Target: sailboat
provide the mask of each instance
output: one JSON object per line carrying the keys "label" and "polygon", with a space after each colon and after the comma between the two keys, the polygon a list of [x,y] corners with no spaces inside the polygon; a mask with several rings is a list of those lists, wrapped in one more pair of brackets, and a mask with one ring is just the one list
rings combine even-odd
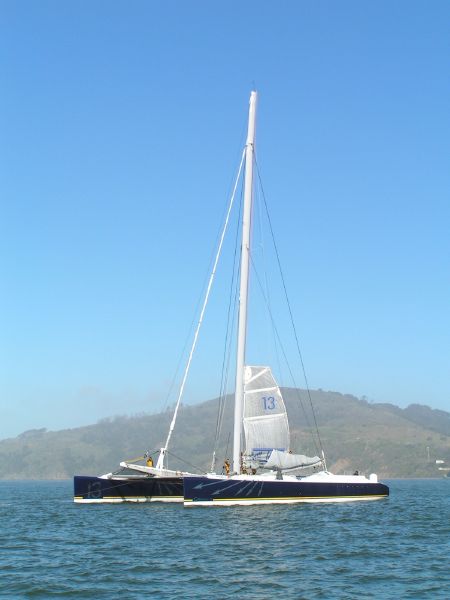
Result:
{"label": "sailboat", "polygon": [[[224,475],[210,473],[202,476],[183,476],[184,506],[188,507],[203,506],[240,505],[369,500],[381,499],[389,495],[389,488],[378,481],[377,474],[371,474],[368,478],[356,472],[352,475],[334,475],[327,470],[325,455],[309,457],[304,455],[291,453],[288,417],[281,392],[269,367],[246,365],[247,317],[251,244],[251,223],[253,196],[253,177],[257,92],[253,91],[250,96],[248,129],[245,153],[244,205],[242,225],[238,333],[237,339],[233,447],[233,470]],[[244,436],[245,446],[241,445]]]}

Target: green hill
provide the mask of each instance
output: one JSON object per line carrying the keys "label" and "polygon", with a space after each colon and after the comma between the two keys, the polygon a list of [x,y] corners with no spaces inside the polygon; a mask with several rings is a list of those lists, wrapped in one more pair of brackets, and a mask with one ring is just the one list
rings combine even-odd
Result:
{"label": "green hill", "polygon": [[[356,469],[366,473],[375,472],[381,477],[433,477],[442,474],[436,469],[435,459],[441,459],[450,465],[450,413],[419,405],[412,405],[404,410],[389,404],[372,404],[353,396],[319,390],[310,392],[320,434],[330,470],[337,473],[351,472]],[[156,450],[163,444],[172,414],[169,410],[163,413],[152,415],[122,416],[103,420],[93,425],[60,431],[32,430],[13,438],[0,441],[0,479],[56,479],[69,478],[76,474],[101,474],[116,469],[121,460],[137,458],[147,450]],[[216,429],[218,399],[200,404],[181,408],[170,451],[169,466],[176,468],[206,470],[210,464]],[[288,388],[283,390],[291,427],[292,449],[310,455],[317,453],[317,441],[312,434],[314,422],[306,392]],[[228,400],[225,412],[217,457],[220,466],[226,455],[231,455],[232,401]]]}

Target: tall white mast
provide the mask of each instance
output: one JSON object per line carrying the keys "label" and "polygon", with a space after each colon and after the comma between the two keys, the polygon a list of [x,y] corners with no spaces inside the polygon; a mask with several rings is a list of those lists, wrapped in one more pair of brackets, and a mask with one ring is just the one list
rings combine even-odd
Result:
{"label": "tall white mast", "polygon": [[240,474],[241,456],[241,439],[244,392],[244,377],[247,319],[248,284],[249,278],[250,239],[253,192],[253,169],[257,92],[252,91],[250,96],[248,130],[246,146],[244,201],[242,233],[240,281],[239,310],[236,374],[234,426],[233,449],[233,471]]}

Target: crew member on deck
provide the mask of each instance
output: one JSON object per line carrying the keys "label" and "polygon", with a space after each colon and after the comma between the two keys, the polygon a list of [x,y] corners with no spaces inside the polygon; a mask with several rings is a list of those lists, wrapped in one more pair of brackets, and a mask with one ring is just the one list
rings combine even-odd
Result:
{"label": "crew member on deck", "polygon": [[229,475],[230,471],[230,463],[228,459],[227,458],[224,462],[224,466],[226,475]]}
{"label": "crew member on deck", "polygon": [[147,467],[153,467],[153,460],[151,456],[148,456],[147,459],[146,463]]}

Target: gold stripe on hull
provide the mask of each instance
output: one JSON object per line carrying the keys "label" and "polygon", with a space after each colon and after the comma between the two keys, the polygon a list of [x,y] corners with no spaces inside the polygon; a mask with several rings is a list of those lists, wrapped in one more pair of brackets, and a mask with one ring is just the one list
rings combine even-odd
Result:
{"label": "gold stripe on hull", "polygon": [[113,496],[107,496],[102,498],[94,499],[86,499],[75,495],[74,500],[75,503],[95,504],[108,503],[114,503],[133,502],[137,503],[152,502],[176,502],[180,503],[184,500],[183,496],[154,496],[141,496],[143,497],[135,496],[131,497]]}
{"label": "gold stripe on hull", "polygon": [[214,499],[211,501],[202,501],[184,500],[184,507],[201,506],[219,506],[269,504],[283,504],[306,503],[342,502],[359,501],[367,501],[383,499],[389,497],[386,495],[374,495],[370,496],[355,496],[311,497],[292,497],[280,499],[278,498],[257,498],[223,499]]}

